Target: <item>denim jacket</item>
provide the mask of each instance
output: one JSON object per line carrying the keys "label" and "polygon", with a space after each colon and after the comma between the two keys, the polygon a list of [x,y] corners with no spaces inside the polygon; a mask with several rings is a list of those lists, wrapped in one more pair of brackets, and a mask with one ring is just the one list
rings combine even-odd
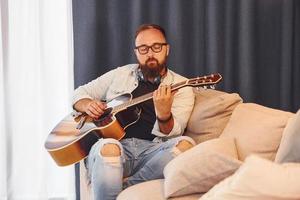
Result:
{"label": "denim jacket", "polygon": [[[138,85],[137,72],[138,64],[129,64],[124,66],[114,69],[102,75],[96,79],[84,85],[79,87],[74,91],[73,100],[73,105],[79,100],[85,98],[102,100],[106,100],[108,102],[112,100],[116,97],[126,93],[131,93]],[[175,92],[173,103],[171,109],[173,116],[174,120],[174,124],[173,128],[169,134],[167,135],[161,132],[160,131],[157,120],[152,130],[152,134],[156,135],[162,139],[164,138],[166,139],[172,137],[178,136],[183,134],[185,128],[192,111],[194,103],[194,94],[192,88],[188,87],[180,88],[176,94]],[[185,80],[187,79],[168,69],[167,74],[161,81],[162,84],[174,84]]]}

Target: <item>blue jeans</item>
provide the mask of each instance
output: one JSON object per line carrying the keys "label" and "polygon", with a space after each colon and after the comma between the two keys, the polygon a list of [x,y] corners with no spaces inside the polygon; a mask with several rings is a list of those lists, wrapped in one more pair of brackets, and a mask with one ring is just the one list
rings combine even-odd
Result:
{"label": "blue jeans", "polygon": [[[181,152],[176,146],[181,140],[186,140],[193,144],[195,144],[193,140],[186,136],[175,137],[164,142],[156,142],[133,138],[130,138],[119,141],[114,139],[101,139],[92,147],[87,160],[87,164],[88,174],[94,194],[94,199],[99,200],[105,200],[116,199],[117,196],[121,191],[129,186],[149,180],[158,179],[163,178],[163,170],[166,165],[170,161]],[[102,147],[106,144],[115,144],[119,146],[121,150],[121,156],[113,157],[105,157],[100,154]],[[123,182],[123,177],[128,177],[124,180]]]}

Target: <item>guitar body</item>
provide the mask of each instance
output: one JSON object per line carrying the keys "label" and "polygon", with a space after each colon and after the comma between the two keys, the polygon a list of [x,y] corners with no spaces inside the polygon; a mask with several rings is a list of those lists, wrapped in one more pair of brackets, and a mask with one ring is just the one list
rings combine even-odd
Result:
{"label": "guitar body", "polygon": [[[73,116],[72,113],[67,116],[58,124],[55,127],[48,136],[45,143],[45,147],[55,161],[59,166],[65,166],[76,163],[85,158],[88,154],[92,146],[101,138],[113,138],[118,140],[122,139],[125,135],[125,129],[132,124],[139,120],[141,110],[129,108],[114,114],[109,113],[98,120],[94,121],[90,119],[87,119],[83,126],[79,129],[77,128],[78,124],[78,119]],[[131,100],[131,94],[125,94],[116,98],[107,104],[109,106],[123,103]]]}

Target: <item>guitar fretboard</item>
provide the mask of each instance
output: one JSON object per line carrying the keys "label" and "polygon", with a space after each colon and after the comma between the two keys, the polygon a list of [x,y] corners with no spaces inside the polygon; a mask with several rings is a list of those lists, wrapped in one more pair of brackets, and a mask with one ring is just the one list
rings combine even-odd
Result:
{"label": "guitar fretboard", "polygon": [[[114,107],[112,110],[113,113],[116,113],[120,111],[128,108],[129,107],[139,104],[148,100],[152,99],[153,95],[153,92],[140,96],[135,98],[127,102],[126,102]],[[175,84],[171,86],[171,91],[177,90],[183,87],[187,84],[188,80],[187,81],[183,81]]]}

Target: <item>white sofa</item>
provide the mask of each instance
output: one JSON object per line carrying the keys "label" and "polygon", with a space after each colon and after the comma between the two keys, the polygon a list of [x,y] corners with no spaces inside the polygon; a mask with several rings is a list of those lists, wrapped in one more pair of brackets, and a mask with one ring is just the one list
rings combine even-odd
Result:
{"label": "white sofa", "polygon": [[[291,141],[290,132],[297,132],[297,123],[294,121],[297,116],[293,113],[283,111],[269,108],[257,104],[249,103],[243,103],[239,95],[235,93],[231,94],[215,90],[209,90],[201,89],[195,90],[196,98],[194,109],[189,121],[185,134],[191,137],[197,142],[196,146],[180,155],[170,162],[166,167],[164,171],[165,179],[154,180],[135,185],[128,188],[120,193],[117,200],[161,200],[168,199],[181,200],[206,199],[206,200],[215,199],[247,199],[243,194],[254,199],[268,199],[269,196],[256,196],[252,193],[259,192],[252,188],[245,191],[239,187],[233,189],[229,187],[234,181],[242,179],[239,176],[247,177],[241,172],[253,170],[253,165],[259,166],[262,170],[264,165],[271,169],[270,165],[276,168],[292,168],[298,170],[300,169],[299,164],[287,167],[277,163],[286,161],[292,157],[291,161],[298,159],[297,155],[290,154]],[[90,189],[86,182],[85,175],[86,171],[81,165],[81,199],[84,200],[92,199]],[[286,195],[287,199],[300,199],[297,192],[299,188],[291,188],[295,190],[289,190],[290,196]],[[295,183],[294,180],[285,180],[289,183]],[[250,179],[251,185],[255,185],[254,181]],[[281,137],[287,132],[288,137]],[[268,181],[266,177],[261,183]],[[260,157],[251,156],[249,156],[254,154]],[[279,147],[281,148],[279,153],[277,153]],[[269,177],[281,177],[273,175]],[[299,178],[298,185],[300,185],[300,176]],[[241,186],[248,184],[240,183]],[[296,141],[292,138],[292,142]],[[273,197],[269,199],[277,199]]]}

